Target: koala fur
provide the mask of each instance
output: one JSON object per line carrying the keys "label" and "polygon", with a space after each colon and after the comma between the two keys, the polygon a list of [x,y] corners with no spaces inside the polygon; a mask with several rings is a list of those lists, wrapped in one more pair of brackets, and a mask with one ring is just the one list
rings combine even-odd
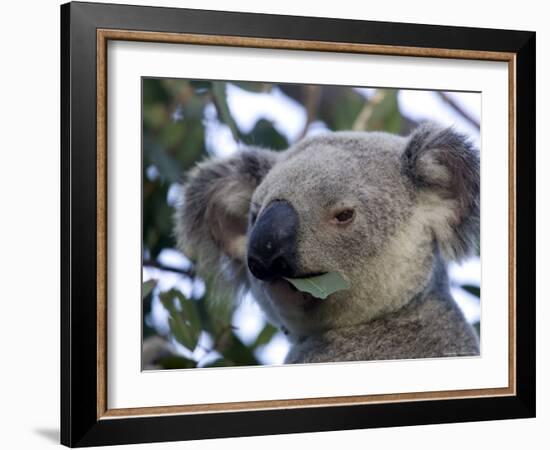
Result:
{"label": "koala fur", "polygon": [[[336,132],[304,139],[281,153],[258,148],[247,148],[230,158],[213,158],[197,165],[189,174],[175,219],[179,247],[196,262],[199,274],[219,270],[218,279],[236,290],[250,290],[270,322],[284,330],[293,344],[285,362],[297,363],[420,358],[479,354],[479,339],[451,297],[446,266],[448,261],[462,259],[471,252],[479,232],[479,155],[465,137],[452,130],[429,123],[420,126],[407,138],[380,132]],[[292,206],[298,217],[294,266],[298,276],[338,271],[351,284],[349,289],[336,292],[323,301],[294,290],[285,279],[260,280],[252,274],[247,263],[249,237],[257,220],[271,203],[281,200]],[[333,218],[342,210],[353,211],[353,219],[343,225]]]}

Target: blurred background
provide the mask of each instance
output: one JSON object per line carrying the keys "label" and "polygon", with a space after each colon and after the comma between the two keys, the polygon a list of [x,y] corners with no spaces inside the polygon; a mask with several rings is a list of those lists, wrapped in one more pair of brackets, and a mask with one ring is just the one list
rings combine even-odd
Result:
{"label": "blurred background", "polygon": [[[229,298],[213,302],[207,283],[195,274],[192,262],[175,248],[172,217],[184,174],[198,161],[211,156],[230,156],[247,143],[281,151],[302,137],[338,130],[382,130],[406,136],[421,121],[432,120],[444,125],[451,125],[469,137],[479,150],[480,146],[480,128],[481,94],[473,93],[272,83],[143,78],[142,82],[143,122],[143,216],[142,369],[154,370],[225,366],[282,364],[289,347],[284,335],[267,323],[250,294],[239,300]],[[479,255],[459,265],[453,263],[449,268],[453,295],[468,320],[479,333],[480,313],[480,264]]]}

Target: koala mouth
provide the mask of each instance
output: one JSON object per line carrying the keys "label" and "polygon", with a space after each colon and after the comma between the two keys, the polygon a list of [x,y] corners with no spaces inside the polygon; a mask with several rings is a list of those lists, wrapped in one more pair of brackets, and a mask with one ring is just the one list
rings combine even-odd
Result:
{"label": "koala mouth", "polygon": [[317,298],[310,294],[306,292],[301,292],[290,283],[285,280],[282,280],[289,288],[292,294],[290,300],[295,306],[299,308],[306,313],[315,309],[323,303],[323,300]]}
{"label": "koala mouth", "polygon": [[301,279],[310,278],[311,278],[323,275],[327,273],[328,272],[309,272],[311,273],[300,274],[302,275],[293,276],[293,278]]}
{"label": "koala mouth", "polygon": [[[304,279],[311,278],[323,275],[327,272],[312,272],[310,273],[303,274],[295,276],[291,278],[298,279]],[[307,293],[299,291],[294,285],[285,279],[284,278],[280,278],[281,281],[283,281],[290,286],[290,287],[293,291],[302,293],[314,299],[315,299],[315,297]]]}
{"label": "koala mouth", "polygon": [[[303,292],[299,290],[291,283],[283,278],[279,278],[277,281],[284,284],[285,288],[289,289],[292,294],[292,300],[299,302],[304,311],[308,311],[314,308],[323,303],[323,300],[316,297],[307,292]],[[310,272],[312,273],[302,274],[293,278],[309,278],[322,275],[326,272]]]}

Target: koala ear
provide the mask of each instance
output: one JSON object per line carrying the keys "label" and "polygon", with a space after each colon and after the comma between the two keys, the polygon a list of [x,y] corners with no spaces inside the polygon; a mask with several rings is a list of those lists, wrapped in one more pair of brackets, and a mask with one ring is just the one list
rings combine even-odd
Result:
{"label": "koala ear", "polygon": [[460,260],[473,250],[479,234],[479,197],[480,175],[479,152],[475,150],[466,137],[449,128],[444,128],[432,123],[421,124],[411,135],[402,155],[402,169],[416,187],[420,206],[424,209],[422,213],[431,228],[443,254],[448,259]]}
{"label": "koala ear", "polygon": [[235,156],[227,158],[211,159],[197,165],[190,173],[184,186],[182,198],[176,210],[175,222],[176,226],[175,231],[179,248],[198,263],[199,268],[204,267],[211,271],[220,265],[224,257],[238,266],[243,266],[246,250],[246,236],[250,203],[254,191],[276,161],[276,153],[267,150],[248,148]]}

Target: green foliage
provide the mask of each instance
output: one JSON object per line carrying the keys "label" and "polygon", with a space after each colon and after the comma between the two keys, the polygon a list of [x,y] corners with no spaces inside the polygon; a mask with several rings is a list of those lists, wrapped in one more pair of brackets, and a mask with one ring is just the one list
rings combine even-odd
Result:
{"label": "green foliage", "polygon": [[142,292],[142,297],[143,299],[147,298],[157,284],[156,280],[149,280],[143,283]]}
{"label": "green foliage", "polygon": [[174,355],[170,355],[159,359],[158,362],[162,368],[167,369],[184,369],[197,367],[196,361],[183,357]]}
{"label": "green foliage", "polygon": [[230,362],[230,365],[255,365],[259,364],[258,361],[254,355],[253,349],[247,346],[233,333],[228,333],[227,337],[218,349],[222,354],[225,360]]}
{"label": "green foliage", "polygon": [[272,123],[265,119],[260,119],[255,125],[253,129],[249,134],[241,135],[242,141],[244,144],[270,148],[274,150],[283,150],[288,148],[289,144],[286,138],[274,128]]}
{"label": "green foliage", "polygon": [[195,349],[199,339],[202,327],[198,311],[194,301],[186,299],[184,295],[175,288],[160,294],[160,299],[163,305],[169,313],[169,326],[174,338],[181,344],[191,351]]}
{"label": "green foliage", "polygon": [[144,339],[156,335],[156,330],[152,327],[147,319],[150,316],[151,310],[152,292],[158,282],[155,280],[149,280],[142,284],[142,298],[143,306],[142,310],[143,318],[143,335]]}
{"label": "green foliage", "polygon": [[[159,281],[164,273],[175,274],[193,285],[199,281],[191,267],[163,267],[158,258],[162,251],[176,248],[173,233],[173,202],[169,202],[169,195],[177,184],[183,182],[185,173],[199,161],[207,156],[205,119],[215,110],[215,120],[228,127],[235,143],[261,146],[277,150],[286,149],[292,142],[265,117],[260,117],[249,132],[239,129],[236,112],[230,108],[227,96],[228,82],[221,81],[147,78],[142,81],[143,155],[143,230],[144,265],[160,269]],[[245,344],[238,336],[233,320],[233,300],[228,292],[214,292],[212,279],[204,279],[205,293],[188,298],[176,288],[162,291],[156,281],[147,281],[142,286],[143,316],[143,339],[158,336],[169,342],[176,342],[188,351],[169,354],[160,354],[154,360],[155,367],[174,369],[261,364],[256,355],[263,346],[268,345],[278,330],[267,323],[252,343]],[[276,89],[303,107],[307,118],[306,126],[301,135],[305,135],[310,123],[321,122],[330,130],[382,130],[404,134],[409,132],[414,122],[400,114],[397,98],[398,90],[377,89],[374,95],[368,99],[351,87],[317,86],[255,82],[230,82],[236,87],[246,91],[248,95],[264,95]],[[152,305],[156,300],[168,314],[169,330],[158,328],[152,321]],[[466,290],[479,297],[479,286],[464,286]],[[206,336],[211,344],[206,348],[201,347],[201,336]]]}
{"label": "green foliage", "polygon": [[271,325],[267,324],[259,334],[256,339],[252,346],[253,349],[256,349],[269,343],[274,335],[277,333],[278,329]]}

